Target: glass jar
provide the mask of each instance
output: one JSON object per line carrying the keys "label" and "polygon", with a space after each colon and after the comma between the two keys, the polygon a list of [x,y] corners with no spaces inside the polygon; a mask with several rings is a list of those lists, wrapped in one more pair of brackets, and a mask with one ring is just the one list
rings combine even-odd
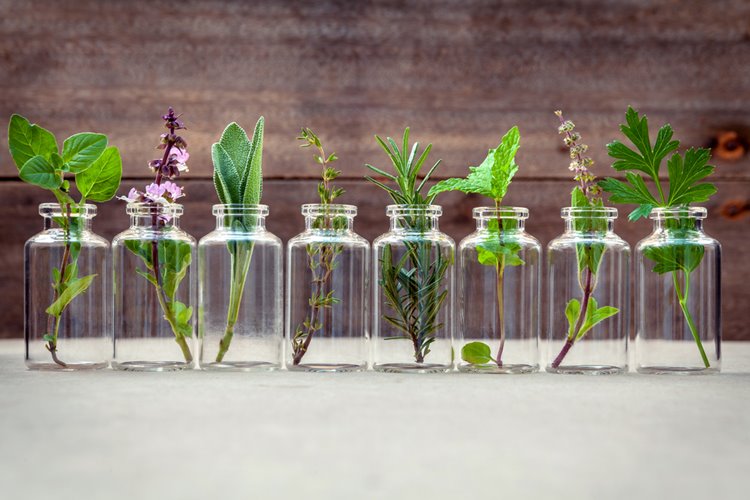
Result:
{"label": "glass jar", "polygon": [[606,207],[567,207],[562,209],[561,215],[565,222],[565,232],[547,245],[548,277],[548,324],[544,353],[544,362],[548,372],[570,374],[614,374],[626,372],[628,368],[628,351],[630,296],[630,246],[613,232],[613,226],[618,214],[617,209]]}
{"label": "glass jar", "polygon": [[199,300],[198,335],[201,342],[200,367],[204,369],[229,370],[268,370],[280,367],[283,317],[282,300],[282,244],[280,239],[265,229],[265,219],[269,212],[267,205],[234,205],[213,205],[213,213],[216,218],[216,229],[201,239],[198,246],[199,262]]}
{"label": "glass jar", "polygon": [[305,219],[305,231],[289,241],[287,252],[286,327],[286,368],[291,370],[330,372],[363,370],[367,368],[369,242],[352,231],[357,210],[356,206],[337,204],[306,204],[300,209]]}
{"label": "glass jar", "polygon": [[429,373],[449,371],[453,365],[454,258],[455,244],[451,238],[439,231],[438,221],[443,209],[436,205],[389,205],[386,212],[390,219],[390,230],[374,241],[374,271],[375,277],[373,323],[373,367],[376,371]]}
{"label": "glass jar", "polygon": [[108,241],[91,231],[92,220],[96,213],[96,206],[90,204],[62,206],[56,203],[44,203],[39,206],[39,212],[44,220],[44,230],[27,240],[24,248],[25,266],[25,360],[28,368],[36,370],[67,370],[98,369],[107,367],[112,354],[112,335],[109,321],[110,277],[110,247]]}
{"label": "glass jar", "polygon": [[665,373],[698,374],[719,372],[721,355],[720,302],[721,248],[718,242],[704,233],[703,223],[708,211],[703,207],[653,208],[649,218],[654,221],[654,229],[651,235],[639,242],[636,248],[637,282],[635,359],[637,371],[643,373]]}
{"label": "glass jar", "polygon": [[478,207],[473,210],[473,216],[476,221],[476,230],[461,241],[459,248],[460,286],[458,314],[460,340],[457,363],[460,371],[483,373],[530,373],[538,370],[538,350],[540,303],[541,246],[537,240],[525,232],[525,221],[528,217],[528,209],[519,207]]}
{"label": "glass jar", "polygon": [[113,368],[122,370],[161,371],[186,369],[194,366],[193,318],[195,289],[192,262],[195,255],[195,239],[179,228],[179,219],[183,212],[182,204],[129,203],[126,208],[130,218],[130,228],[116,236],[113,241],[114,317],[114,337],[115,343]]}

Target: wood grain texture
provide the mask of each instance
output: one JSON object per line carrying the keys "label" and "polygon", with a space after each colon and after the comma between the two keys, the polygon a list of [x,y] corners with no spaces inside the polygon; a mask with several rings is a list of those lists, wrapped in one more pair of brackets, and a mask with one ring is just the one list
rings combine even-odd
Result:
{"label": "wood grain texture", "polygon": [[[0,194],[7,207],[4,217],[0,218],[0,234],[6,235],[0,243],[0,295],[8,306],[0,309],[0,336],[16,337],[21,335],[23,320],[22,300],[23,258],[21,250],[24,240],[42,228],[42,221],[35,211],[36,204],[50,200],[44,192],[18,182],[0,183]],[[750,189],[750,181],[718,182],[719,192],[708,206],[710,216],[705,226],[708,233],[723,244],[723,292],[724,334],[727,339],[750,340],[750,334],[743,309],[750,300],[744,256],[750,218],[748,213],[731,216],[724,215],[722,208],[729,202],[747,194]],[[560,208],[568,203],[570,183],[552,180],[517,180],[513,185],[506,200],[508,204],[530,207],[531,213],[526,229],[544,244],[562,232],[563,223],[560,217]],[[267,228],[286,241],[304,229],[300,203],[315,202],[315,181],[267,181],[264,185],[264,203],[271,205]],[[356,203],[360,209],[355,221],[355,230],[370,241],[389,228],[384,206],[390,201],[380,190],[363,182],[343,181],[341,185],[347,190],[340,202]],[[187,199],[181,227],[198,238],[215,228],[215,220],[211,214],[211,205],[218,201],[210,181],[186,181]],[[445,211],[440,221],[441,229],[457,241],[474,230],[475,224],[471,217],[471,209],[487,202],[480,197],[447,192],[438,199]],[[99,214],[94,221],[94,231],[110,239],[128,226],[128,220],[123,203],[110,203],[99,206]],[[650,232],[650,222],[627,223],[623,212],[615,227],[616,231],[633,246]]]}
{"label": "wood grain texture", "polygon": [[[409,124],[420,141],[436,143],[435,155],[445,160],[444,176],[456,175],[480,161],[508,127],[519,123],[523,138],[520,175],[529,178],[565,178],[567,174],[552,111],[561,107],[577,122],[599,165],[607,165],[604,144],[615,137],[626,105],[633,104],[648,113],[654,123],[672,122],[685,146],[709,146],[722,131],[736,132],[740,141],[748,142],[750,82],[750,49],[747,1],[710,2],[554,2],[426,1],[312,2],[274,1],[190,1],[171,13],[169,4],[141,1],[77,2],[75,6],[51,0],[5,1],[0,4],[0,117],[19,112],[64,136],[89,128],[106,133],[123,150],[126,177],[143,176],[160,128],[159,116],[170,103],[186,115],[194,176],[210,176],[210,147],[226,123],[235,119],[249,128],[261,113],[267,117],[266,175],[270,178],[309,178],[316,173],[293,140],[300,126],[312,126],[341,157],[345,177],[357,178],[363,163],[382,159],[372,135],[397,135]],[[719,176],[750,179],[750,159],[745,153],[732,161],[717,161]],[[3,155],[0,172],[7,179],[15,174]]]}
{"label": "wood grain texture", "polygon": [[[742,285],[750,279],[750,264],[742,256],[750,219],[750,45],[750,3],[742,0],[624,0],[523,1],[505,0],[330,0],[311,2],[284,0],[188,0],[177,4],[142,0],[60,2],[55,0],[0,0],[0,120],[18,112],[54,131],[60,139],[83,130],[103,131],[124,154],[126,185],[143,183],[161,129],[160,116],[169,104],[185,114],[191,156],[185,228],[199,236],[211,229],[210,145],[233,119],[250,128],[260,114],[267,118],[264,170],[267,179],[265,201],[271,205],[269,228],[286,240],[302,228],[299,203],[314,200],[314,180],[319,170],[294,139],[300,127],[311,126],[339,156],[349,202],[361,206],[356,226],[370,240],[387,228],[384,194],[360,181],[366,162],[385,167],[387,160],[373,139],[374,134],[397,136],[410,124],[414,140],[434,143],[433,160],[444,159],[438,178],[464,174],[468,165],[477,165],[506,129],[518,123],[522,136],[518,178],[507,201],[532,208],[529,230],[544,242],[560,232],[559,208],[569,202],[568,159],[556,131],[555,109],[563,109],[578,125],[602,176],[611,173],[604,145],[619,135],[617,128],[629,103],[647,113],[653,125],[671,122],[684,146],[714,146],[719,193],[709,206],[708,231],[724,243],[724,324],[726,337],[750,339],[742,312],[750,297]],[[35,207],[46,194],[17,182],[4,133],[0,135],[0,230],[0,292],[3,298],[1,337],[22,335],[22,242],[42,226]],[[441,225],[457,240],[471,230],[470,210],[480,199],[451,194],[441,199],[446,212]],[[109,238],[128,224],[121,203],[102,204],[95,228]],[[617,230],[632,244],[649,232],[648,223],[627,224],[621,219]]]}

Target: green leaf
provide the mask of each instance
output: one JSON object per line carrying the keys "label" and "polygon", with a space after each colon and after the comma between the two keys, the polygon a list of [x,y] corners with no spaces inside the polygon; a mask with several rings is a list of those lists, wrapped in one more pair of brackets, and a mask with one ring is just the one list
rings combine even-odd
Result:
{"label": "green leaf", "polygon": [[98,202],[105,202],[111,199],[116,193],[119,187],[122,175],[122,162],[119,151],[116,147],[108,147],[94,162],[91,167],[77,174],[76,175],[76,184],[83,197]]}
{"label": "green leaf", "polygon": [[495,266],[499,264],[502,266],[516,266],[523,265],[524,261],[518,257],[521,247],[518,243],[506,242],[501,243],[499,239],[488,239],[476,248],[477,252],[477,258],[480,264],[488,266]]}
{"label": "green leaf", "polygon": [[580,313],[581,304],[578,300],[574,298],[567,303],[565,311],[565,315],[568,321],[569,326],[568,333],[568,338],[572,338],[575,334],[574,330]]}
{"label": "green leaf", "polygon": [[63,179],[60,173],[54,169],[54,168],[45,157],[41,155],[37,155],[26,162],[21,168],[19,172],[19,177],[24,181],[30,184],[38,186],[47,189],[53,190],[58,188],[63,184]]}
{"label": "green leaf", "polygon": [[669,244],[671,245],[654,246],[645,248],[644,253],[645,256],[655,262],[653,272],[661,274],[680,270],[688,274],[694,271],[700,264],[704,255],[704,246],[696,244]]}
{"label": "green leaf", "polygon": [[156,286],[158,284],[156,279],[152,273],[147,271],[144,271],[140,269],[136,269],[136,273],[144,278],[152,284]]}
{"label": "green leaf", "polygon": [[634,210],[629,214],[628,219],[632,221],[638,220],[640,218],[647,218],[653,210],[654,206],[650,204],[641,204]]}
{"label": "green leaf", "polygon": [[65,165],[65,170],[75,174],[84,171],[92,166],[95,160],[101,156],[107,146],[107,137],[103,134],[83,132],[73,135],[65,140],[63,145],[62,158]]}
{"label": "green leaf", "polygon": [[77,296],[85,292],[89,287],[97,275],[93,274],[75,280],[69,283],[65,289],[60,295],[57,300],[50,305],[46,310],[47,314],[57,317],[59,317],[71,301]]}
{"label": "green leaf", "polygon": [[238,197],[240,192],[240,178],[236,167],[227,151],[219,144],[216,143],[212,145],[212,160],[214,165],[215,173],[221,186],[221,190],[218,194],[223,194],[225,198],[221,200],[224,204],[242,203]]}
{"label": "green leaf", "polygon": [[485,364],[493,361],[490,347],[486,344],[482,342],[471,342],[464,345],[461,351],[461,356],[464,361],[473,364]]}
{"label": "green leaf", "polygon": [[187,337],[192,337],[193,329],[190,321],[193,313],[193,308],[187,306],[183,303],[178,301],[174,301],[169,304],[174,316],[176,324],[176,328],[180,335]]}
{"label": "green leaf", "polygon": [[55,342],[56,340],[54,336],[48,333],[43,335],[43,340],[47,342]]}
{"label": "green leaf", "polygon": [[592,297],[590,297],[584,322],[576,337],[576,340],[580,340],[587,332],[591,330],[594,326],[608,318],[618,313],[620,309],[609,306],[598,307],[597,301]]}
{"label": "green leaf", "polygon": [[717,190],[713,184],[704,183],[696,184],[699,180],[703,179],[713,173],[714,167],[708,164],[710,157],[710,150],[689,148],[685,153],[684,159],[678,154],[673,155],[667,163],[668,168],[670,189],[667,204],[671,206],[686,205],[693,202],[706,202]]}
{"label": "green leaf", "polygon": [[10,119],[8,131],[8,138],[9,150],[16,166],[19,170],[31,159],[37,156],[41,156],[46,159],[50,159],[52,154],[58,152],[56,141],[54,135],[45,129],[37,125],[30,124],[28,120],[20,115],[14,114]]}
{"label": "green leaf", "polygon": [[161,273],[162,277],[162,287],[165,293],[170,299],[174,299],[179,285],[186,275],[192,260],[191,246],[187,242],[175,240],[160,240],[158,249]]}
{"label": "green leaf", "polygon": [[[244,129],[235,122],[231,122],[225,129],[222,134],[218,143],[224,150],[227,154],[236,170],[238,177],[241,176],[242,171],[244,171],[249,162],[251,148],[251,144]],[[237,192],[231,194],[238,195],[241,193]]]}
{"label": "green leaf", "polygon": [[242,201],[245,204],[256,204],[260,203],[262,192],[262,158],[264,127],[264,118],[261,116],[257,122],[254,130],[249,159],[247,166],[242,174],[242,183],[244,190]]}
{"label": "green leaf", "polygon": [[520,146],[520,135],[517,127],[513,127],[506,133],[498,147],[489,151],[487,156],[479,167],[469,167],[469,173],[465,179],[455,178],[440,181],[430,189],[429,196],[433,197],[440,193],[447,191],[460,191],[467,194],[471,193],[480,194],[491,198],[499,204],[506,193],[509,185],[518,168],[514,158]]}

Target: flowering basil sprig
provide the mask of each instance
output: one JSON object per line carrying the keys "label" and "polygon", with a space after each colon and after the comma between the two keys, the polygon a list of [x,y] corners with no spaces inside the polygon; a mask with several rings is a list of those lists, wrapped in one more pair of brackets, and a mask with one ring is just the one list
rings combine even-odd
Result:
{"label": "flowering basil sprig", "polygon": [[[193,308],[177,300],[178,287],[186,275],[192,259],[192,251],[188,242],[155,236],[152,241],[134,240],[125,240],[125,246],[140,259],[145,268],[135,271],[154,286],[157,298],[164,314],[164,318],[169,324],[186,362],[192,362],[193,357],[185,337],[192,337],[192,326]],[[148,166],[155,174],[154,182],[146,186],[143,192],[132,188],[128,195],[119,198],[130,203],[141,203],[154,206],[151,217],[153,230],[166,232],[173,230],[167,224],[171,217],[156,210],[157,206],[167,206],[184,196],[184,190],[173,181],[189,169],[186,163],[189,158],[186,141],[176,132],[187,128],[171,106],[162,118],[168,132],[161,134],[160,143],[156,148],[165,150],[162,156],[149,162]]]}

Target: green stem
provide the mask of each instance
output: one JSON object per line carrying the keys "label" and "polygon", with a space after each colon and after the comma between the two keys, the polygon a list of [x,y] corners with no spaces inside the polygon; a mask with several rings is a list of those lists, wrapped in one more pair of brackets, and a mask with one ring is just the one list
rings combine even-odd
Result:
{"label": "green stem", "polygon": [[497,305],[498,325],[500,337],[500,343],[495,362],[500,368],[502,365],[502,357],[506,336],[504,320],[504,296],[503,292],[504,268],[504,262],[505,258],[504,255],[496,265],[497,282],[496,289]]}
{"label": "green stem", "polygon": [[189,363],[193,360],[191,352],[184,335],[180,334],[177,328],[175,319],[169,307],[163,290],[160,285],[155,285],[158,299],[161,307],[164,313],[165,318],[169,324],[175,336],[175,341],[179,346],[187,363]]}
{"label": "green stem", "polygon": [[689,273],[683,272],[685,283],[684,296],[682,293],[680,287],[679,280],[677,276],[677,271],[673,271],[673,281],[676,293],[684,316],[688,323],[689,328],[699,350],[703,363],[706,368],[710,368],[710,363],[706,354],[692,316],[689,311],[688,305],[689,285]]}
{"label": "green stem", "polygon": [[232,265],[232,280],[230,286],[230,295],[225,332],[223,337],[220,342],[219,349],[216,358],[216,362],[222,362],[224,357],[230,346],[234,333],[234,328],[238,318],[247,277],[251,261],[253,248],[253,244],[249,242],[249,249],[245,248],[244,243],[236,242],[237,247],[235,251],[231,253]]}

